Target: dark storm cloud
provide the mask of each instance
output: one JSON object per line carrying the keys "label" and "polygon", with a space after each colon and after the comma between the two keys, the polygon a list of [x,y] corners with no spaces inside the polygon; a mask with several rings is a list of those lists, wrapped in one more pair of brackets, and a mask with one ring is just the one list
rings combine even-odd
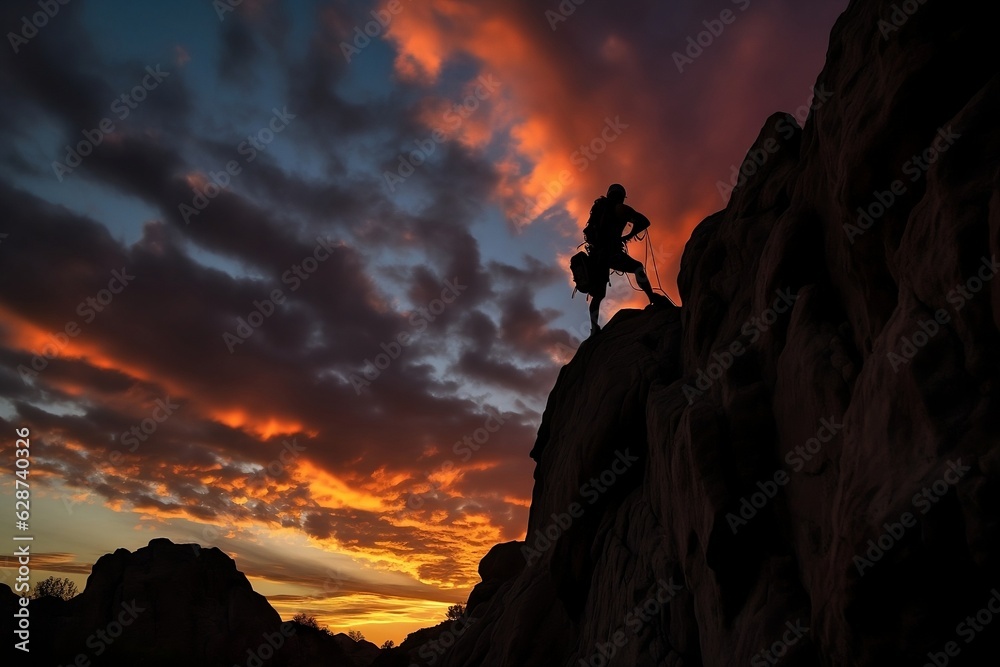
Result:
{"label": "dark storm cloud", "polygon": [[257,71],[262,53],[256,42],[256,37],[251,27],[245,23],[240,14],[235,14],[231,20],[223,22],[222,35],[222,52],[219,63],[220,78],[244,88],[249,88],[259,80]]}
{"label": "dark storm cloud", "polygon": [[[106,111],[107,101],[115,93],[98,73],[104,65],[97,56],[89,35],[80,22],[78,5],[72,4],[60,8],[58,19],[48,22],[27,44],[19,45],[16,50],[8,43],[0,51],[0,76],[6,92],[3,106],[4,132],[38,117],[30,113],[36,107],[59,118],[72,128],[77,129],[100,118]],[[5,2],[0,10],[0,21],[4,34],[25,32],[22,21],[39,10],[36,2]]]}
{"label": "dark storm cloud", "polygon": [[517,364],[468,352],[463,354],[455,368],[469,378],[488,385],[501,387],[525,395],[533,395],[537,398],[544,397],[557,374],[557,370],[550,365],[525,368]]}
{"label": "dark storm cloud", "polygon": [[[91,36],[81,22],[82,5],[72,3],[61,7],[59,13],[42,28],[34,38],[15,53],[10,49],[0,49],[0,75],[5,91],[0,117],[5,135],[26,139],[41,117],[46,116],[57,123],[61,134],[57,153],[24,155],[12,149],[9,166],[28,165],[39,175],[58,176],[51,167],[53,161],[66,162],[66,146],[75,147],[89,137],[100,137],[96,150],[106,149],[108,138],[127,136],[142,127],[155,128],[161,136],[183,135],[190,108],[189,92],[173,64],[165,58],[156,62],[105,62],[98,54]],[[0,15],[0,26],[17,25],[22,17],[38,12],[37,3],[14,2],[4,6]],[[102,130],[102,122],[113,129],[113,135]]]}
{"label": "dark storm cloud", "polygon": [[[415,448],[426,442],[450,443],[482,426],[483,416],[471,401],[434,396],[439,385],[419,362],[420,354],[434,348],[431,341],[413,348],[360,399],[351,386],[317,378],[317,369],[341,366],[360,369],[362,360],[381,351],[377,345],[412,327],[402,316],[378,312],[364,297],[377,298],[359,261],[343,246],[323,266],[325,280],[299,290],[295,306],[274,315],[231,356],[220,336],[280,283],[242,280],[192,262],[178,245],[179,233],[160,223],[148,223],[142,240],[127,249],[117,244],[99,224],[5,187],[0,193],[17,233],[17,262],[4,263],[0,273],[11,270],[28,288],[13,291],[4,305],[28,315],[44,329],[55,332],[76,316],[76,305],[105,286],[110,267],[122,267],[136,279],[79,335],[131,370],[155,379],[146,384],[112,369],[98,369],[73,359],[53,358],[35,382],[54,400],[79,400],[63,387],[88,386],[86,414],[57,416],[18,400],[18,415],[54,447],[39,467],[61,475],[67,482],[140,510],[187,513],[205,520],[233,513],[264,523],[311,505],[304,488],[283,494],[280,501],[236,509],[224,494],[192,495],[184,474],[211,474],[217,488],[234,488],[247,472],[217,463],[221,458],[267,465],[280,449],[281,437],[263,441],[240,430],[219,425],[213,417],[228,406],[240,406],[251,414],[276,414],[319,433],[315,438],[297,434],[309,460],[335,471],[351,462],[362,471],[383,465],[414,470],[417,477],[435,464],[414,465]],[[182,406],[132,453],[121,444],[121,436],[148,417],[156,399],[171,397],[171,387],[180,387],[185,394],[172,396]],[[495,456],[512,456],[531,431],[522,427],[497,438]],[[160,483],[178,498],[198,498],[196,503],[157,499],[149,489]],[[424,268],[427,296],[435,296],[441,285]],[[320,330],[325,344],[310,346],[309,331]],[[66,443],[83,443],[90,455],[61,446]],[[443,320],[430,326],[427,336],[450,326]],[[30,365],[27,354],[5,356]],[[47,265],[46,257],[65,260]],[[339,313],[352,313],[346,323]]]}

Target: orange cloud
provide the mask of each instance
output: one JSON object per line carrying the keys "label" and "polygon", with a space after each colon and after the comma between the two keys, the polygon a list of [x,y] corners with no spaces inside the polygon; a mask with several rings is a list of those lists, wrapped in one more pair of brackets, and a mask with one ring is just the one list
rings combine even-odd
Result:
{"label": "orange cloud", "polygon": [[[47,369],[50,361],[56,359],[80,361],[103,370],[112,370],[144,382],[154,382],[154,375],[139,366],[125,362],[106,351],[92,333],[88,335],[86,325],[69,319],[62,329],[49,330],[0,305],[0,320],[5,324],[0,330],[0,341],[9,348],[20,351],[30,356],[22,365],[30,372],[42,373]],[[54,383],[59,389],[71,395],[80,395],[81,387],[68,383]],[[180,393],[179,386],[156,376],[155,382],[171,392]]]}
{"label": "orange cloud", "polygon": [[389,500],[368,491],[364,486],[350,483],[305,459],[296,466],[295,477],[298,483],[308,486],[310,496],[316,504],[322,507],[334,509],[347,508],[377,512],[388,508]]}
{"label": "orange cloud", "polygon": [[286,436],[298,433],[307,433],[314,438],[318,432],[314,431],[307,431],[304,425],[295,421],[272,416],[262,417],[251,416],[247,411],[241,408],[230,408],[211,412],[211,418],[231,428],[242,430],[263,440],[267,440],[277,436]]}
{"label": "orange cloud", "polygon": [[458,140],[472,146],[484,146],[493,138],[506,139],[511,152],[499,159],[496,166],[500,179],[495,194],[513,225],[520,227],[537,222],[547,209],[564,210],[582,228],[593,200],[605,192],[610,182],[624,182],[633,195],[629,202],[652,219],[655,256],[664,286],[676,302],[677,296],[673,285],[681,248],[697,221],[718,202],[707,192],[692,223],[684,211],[678,211],[668,175],[686,166],[669,154],[670,141],[660,135],[663,123],[662,91],[630,91],[622,81],[640,80],[641,59],[627,40],[613,33],[603,38],[598,56],[623,72],[619,78],[592,81],[587,91],[575,89],[545,39],[537,39],[514,12],[501,6],[448,2],[409,5],[396,17],[385,36],[397,48],[396,71],[401,77],[434,83],[449,60],[471,56],[480,63],[480,73],[494,75],[505,87],[504,99],[490,115],[488,125],[472,122],[458,129]]}

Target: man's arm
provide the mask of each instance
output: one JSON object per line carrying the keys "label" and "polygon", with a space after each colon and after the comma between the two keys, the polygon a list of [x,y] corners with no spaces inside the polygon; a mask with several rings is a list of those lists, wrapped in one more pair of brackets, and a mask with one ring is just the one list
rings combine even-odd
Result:
{"label": "man's arm", "polygon": [[639,212],[633,210],[631,218],[632,228],[629,234],[622,237],[622,241],[630,241],[630,240],[650,227],[650,222],[648,218]]}

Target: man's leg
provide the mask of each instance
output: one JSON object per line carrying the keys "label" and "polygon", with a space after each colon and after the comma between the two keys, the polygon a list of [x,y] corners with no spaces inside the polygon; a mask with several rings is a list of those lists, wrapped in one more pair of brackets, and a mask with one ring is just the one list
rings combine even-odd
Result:
{"label": "man's leg", "polygon": [[639,286],[645,293],[649,299],[651,304],[663,304],[670,303],[669,298],[664,295],[654,292],[650,282],[645,272],[644,267],[640,264],[635,271],[636,279]]}
{"label": "man's leg", "polygon": [[598,323],[599,319],[599,314],[600,304],[603,297],[593,297],[590,302],[589,309],[591,324],[591,336],[592,336],[599,332],[600,328]]}
{"label": "man's leg", "polygon": [[639,286],[645,293],[649,299],[651,304],[664,303],[669,303],[667,297],[654,292],[646,274],[643,264],[625,253],[622,253],[612,259],[611,268],[615,270],[633,273],[636,277],[637,282]]}
{"label": "man's leg", "polygon": [[[605,296],[608,284],[609,270],[605,256],[599,253],[595,253],[592,257],[592,263],[590,267],[591,277],[591,300],[589,305],[589,309],[591,324],[591,337],[600,332],[599,319],[600,304]],[[593,284],[599,276],[600,280],[600,284]]]}

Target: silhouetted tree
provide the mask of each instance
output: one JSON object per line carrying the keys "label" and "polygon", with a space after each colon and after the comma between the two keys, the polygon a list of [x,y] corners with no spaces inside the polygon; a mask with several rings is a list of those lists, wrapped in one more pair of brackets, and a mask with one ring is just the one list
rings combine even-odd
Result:
{"label": "silhouetted tree", "polygon": [[464,617],[466,610],[464,605],[460,604],[456,604],[449,607],[447,611],[447,620],[457,620]]}
{"label": "silhouetted tree", "polygon": [[380,648],[384,650],[386,649],[390,649],[394,648],[395,645],[393,640],[386,640],[381,646]]}
{"label": "silhouetted tree", "polygon": [[356,642],[364,641],[365,639],[364,635],[359,631],[355,630],[351,630],[346,634],[349,638]]}
{"label": "silhouetted tree", "polygon": [[333,633],[328,626],[324,626],[320,627],[318,622],[315,616],[300,612],[293,617],[293,622],[305,627],[311,628],[319,631],[331,636],[333,636]]}
{"label": "silhouetted tree", "polygon": [[293,622],[297,623],[303,626],[312,628],[318,630],[320,629],[317,620],[315,616],[309,615],[304,612],[300,612],[293,617]]}
{"label": "silhouetted tree", "polygon": [[67,578],[62,578],[48,577],[48,578],[36,584],[30,596],[35,599],[47,596],[57,597],[63,600],[68,600],[74,597],[79,593],[76,584]]}

